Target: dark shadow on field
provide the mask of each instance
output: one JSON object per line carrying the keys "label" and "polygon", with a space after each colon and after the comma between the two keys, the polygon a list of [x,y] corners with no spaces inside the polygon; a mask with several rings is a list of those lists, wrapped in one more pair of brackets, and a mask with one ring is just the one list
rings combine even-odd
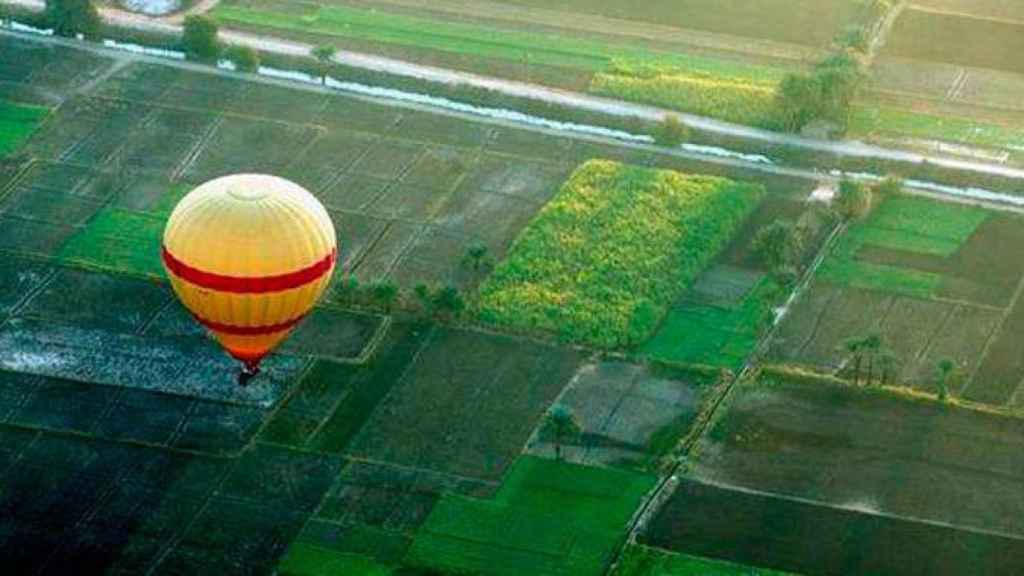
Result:
{"label": "dark shadow on field", "polygon": [[644,543],[686,553],[806,574],[846,576],[860,574],[912,576],[917,575],[1012,574],[1024,564],[1024,538],[958,529],[948,526],[901,519],[847,509],[834,508],[684,479],[641,539]]}
{"label": "dark shadow on field", "polygon": [[0,434],[6,445],[12,435],[32,434],[19,452],[20,458],[0,476],[0,551],[4,574],[96,574],[115,569],[120,573],[141,573],[155,561],[159,553],[202,507],[204,499],[223,475],[227,461],[205,457],[169,453],[151,449],[49,433],[34,433],[0,426]]}
{"label": "dark shadow on field", "polygon": [[1024,537],[1024,503],[1019,496],[1024,479],[1024,463],[1019,456],[1024,447],[1024,419],[951,406],[928,400],[912,399],[879,390],[848,387],[818,380],[784,382],[781,376],[762,376],[762,382],[742,385],[727,412],[704,436],[691,474],[703,480],[829,503],[835,506],[954,525],[965,530],[989,530]]}

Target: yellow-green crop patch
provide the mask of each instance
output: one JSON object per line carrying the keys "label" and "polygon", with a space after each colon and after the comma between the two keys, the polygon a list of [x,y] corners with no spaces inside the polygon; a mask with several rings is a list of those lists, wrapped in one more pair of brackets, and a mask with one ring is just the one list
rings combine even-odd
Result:
{"label": "yellow-green crop patch", "polygon": [[48,108],[20,104],[0,99],[0,158],[17,150],[28,138],[33,132],[39,123],[46,117],[49,112]]}
{"label": "yellow-green crop patch", "polygon": [[776,85],[783,75],[782,69],[748,67],[747,70],[718,68],[705,70],[698,66],[633,65],[617,62],[607,71],[596,74],[592,80],[591,92],[712,117],[734,122],[771,128],[775,109]]}
{"label": "yellow-green crop patch", "polygon": [[681,293],[726,245],[736,230],[765,195],[763,187],[716,177],[697,176],[597,160],[584,163],[514,242],[506,258],[480,288],[479,312],[481,319],[490,324],[524,330],[541,330],[554,333],[566,340],[609,348],[634,345],[646,340]]}

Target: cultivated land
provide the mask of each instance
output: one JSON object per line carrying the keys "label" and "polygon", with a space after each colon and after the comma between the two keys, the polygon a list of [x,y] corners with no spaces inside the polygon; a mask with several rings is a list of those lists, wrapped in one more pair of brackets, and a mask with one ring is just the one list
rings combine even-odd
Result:
{"label": "cultivated land", "polygon": [[[1024,221],[1014,214],[914,197],[889,196],[869,217],[840,229],[825,204],[807,197],[818,184],[600,143],[194,70],[99,57],[0,38],[0,111],[29,123],[0,162],[0,553],[13,573],[391,574],[411,566],[447,573],[592,575],[647,576],[706,574],[1001,573],[1021,564],[1024,548],[1017,489],[1023,472],[1014,457],[1024,436],[1020,418],[1024,267],[1005,250],[1024,241]],[[325,203],[338,227],[342,262],[335,290],[267,364],[267,372],[244,391],[233,384],[233,367],[175,302],[156,259],[163,224],[176,200],[201,181],[227,173],[254,170],[276,172],[304,184]],[[594,285],[656,287],[629,293],[658,303],[658,315],[633,302],[624,315],[646,320],[641,336],[567,347],[550,337],[587,323],[589,311],[528,336],[496,333],[514,323],[477,327],[491,286],[508,287],[544,266],[565,266],[560,285],[593,297]],[[772,322],[789,293],[754,253],[758,231],[780,219],[806,232],[793,266],[799,292],[780,326]],[[428,318],[409,291],[417,284],[457,286],[469,303],[463,318]],[[854,360],[837,346],[877,331],[894,362],[861,362],[876,384],[856,388]],[[356,301],[344,289],[354,276],[364,283],[391,280],[406,294],[391,312]],[[571,409],[580,427],[557,460],[544,415],[556,404]],[[955,360],[950,403],[935,402],[935,369],[943,358]],[[483,243],[497,262],[495,273],[467,266],[467,248]],[[397,1],[408,19],[431,16],[413,0]],[[476,51],[469,16],[452,29]],[[679,75],[676,68],[642,68],[629,74]],[[403,44],[417,22],[396,20]],[[601,13],[605,4],[589,1],[573,8]],[[715,199],[746,200],[714,211]],[[847,379],[809,375],[792,364]],[[359,21],[381,32],[386,20]],[[727,34],[745,34],[739,18]],[[648,20],[665,7],[652,2]]]}
{"label": "cultivated land", "polygon": [[[339,293],[327,299],[266,365],[266,373],[244,391],[233,384],[234,367],[175,302],[156,260],[163,224],[177,199],[198,182],[229,172],[256,170],[283,173],[313,190],[338,224],[343,274],[368,282],[387,278],[408,291],[417,282],[473,287],[483,280],[463,264],[468,245],[483,242],[498,259],[576,167],[595,157],[739,178],[757,175],[643,152],[185,70],[94,57],[5,38],[0,46],[4,99],[19,110],[45,104],[45,119],[2,162],[0,193],[0,552],[14,572],[179,573],[204,571],[301,574],[329,572],[386,574],[400,564],[491,569],[479,559],[506,548],[507,523],[518,526],[520,551],[511,552],[528,570],[602,574],[624,540],[630,518],[657,480],[653,471],[714,395],[705,375],[647,369],[626,363],[586,385],[578,374],[597,361],[592,352],[351,309]],[[537,457],[522,455],[546,412],[573,380],[579,410],[595,405],[592,450],[587,466],[550,461],[550,447],[536,444]],[[772,193],[811,185],[784,179],[764,179]],[[572,524],[550,514],[554,502],[573,502]],[[463,536],[486,520],[496,531],[469,544]],[[551,542],[529,541],[539,531],[552,533]],[[620,391],[613,404],[600,399],[608,391]]]}
{"label": "cultivated land", "polygon": [[738,385],[728,411],[714,423],[701,442],[690,480],[683,481],[642,538],[644,542],[698,555],[725,556],[760,565],[823,574],[962,574],[976,570],[999,573],[1021,563],[1024,553],[1015,487],[1024,471],[1013,455],[1024,438],[1024,421],[1014,417],[1001,417],[814,379],[796,379],[765,373],[759,379]]}
{"label": "cultivated land", "polygon": [[847,341],[877,333],[894,360],[887,368],[889,383],[934,392],[937,366],[944,358],[954,361],[960,373],[954,393],[967,399],[999,406],[1015,406],[1017,387],[1024,378],[1015,359],[1018,350],[1015,323],[1020,315],[1020,284],[1024,276],[1024,267],[1016,260],[1003,257],[998,246],[1010,246],[1024,240],[1024,222],[1019,217],[956,204],[948,204],[912,197],[898,196],[884,200],[866,220],[850,225],[822,264],[809,290],[796,302],[772,343],[772,355],[775,359],[831,371],[851,368],[852,356],[843,346]]}

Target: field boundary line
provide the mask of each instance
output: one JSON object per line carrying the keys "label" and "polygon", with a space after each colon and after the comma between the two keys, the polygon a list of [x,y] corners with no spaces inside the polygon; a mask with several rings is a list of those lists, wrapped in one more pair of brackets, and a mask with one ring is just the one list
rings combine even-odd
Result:
{"label": "field boundary line", "polygon": [[639,531],[643,529],[665,501],[673,494],[680,480],[679,474],[688,461],[699,441],[714,420],[717,413],[736,387],[737,382],[741,381],[754,369],[760,355],[774,336],[792,305],[812,282],[818,268],[830,253],[838,239],[848,227],[848,223],[842,222],[835,226],[822,245],[814,259],[784,305],[783,311],[759,341],[757,346],[748,356],[740,372],[729,379],[721,393],[709,401],[707,408],[699,413],[688,434],[682,438],[675,452],[678,456],[670,469],[652,490],[651,496],[642,503],[631,521],[623,542],[616,550],[612,560],[603,574],[610,575],[622,559],[626,544],[635,543]]}
{"label": "field boundary line", "polygon": [[[1019,281],[1009,306],[1006,308],[997,325],[990,335],[980,355],[981,360],[978,363],[970,377],[964,385],[959,394],[962,398],[975,382],[978,375],[988,359],[989,354],[994,344],[999,338],[1008,319],[1018,305],[1021,305],[1021,298],[1024,293],[1024,276]],[[1017,383],[1019,388],[1020,382]]]}
{"label": "field boundary line", "polygon": [[1024,534],[1019,534],[950,523],[944,521],[879,511],[869,511],[801,497],[763,491],[733,484],[719,482],[705,478],[692,477],[686,480],[706,486],[772,499],[796,503],[845,512],[877,517],[904,522],[954,530],[960,532],[966,532],[979,535],[997,537],[1015,541],[1024,542]]}

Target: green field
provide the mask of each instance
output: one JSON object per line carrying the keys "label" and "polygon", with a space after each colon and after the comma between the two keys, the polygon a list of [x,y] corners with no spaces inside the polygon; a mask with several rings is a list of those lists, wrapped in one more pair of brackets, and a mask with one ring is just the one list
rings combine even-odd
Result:
{"label": "green field", "polygon": [[956,253],[974,232],[989,216],[986,211],[966,206],[907,196],[897,196],[883,201],[868,218],[852,225],[818,271],[819,279],[843,286],[886,291],[925,298],[931,297],[941,284],[943,277],[939,274],[907,267],[864,261],[857,256],[864,247],[874,247],[898,253],[921,254],[948,257]]}
{"label": "green field", "polygon": [[629,346],[645,341],[680,294],[728,242],[765,193],[762,187],[714,177],[685,175],[674,171],[648,169],[606,161],[591,161],[581,166],[514,242],[506,258],[480,288],[480,316],[486,323],[524,330],[545,330],[568,340],[606,347]]}
{"label": "green field", "polygon": [[755,348],[762,328],[770,322],[772,312],[771,307],[780,291],[780,286],[766,277],[743,298],[738,305],[730,307],[708,305],[696,302],[684,302],[671,310],[653,338],[638,348],[641,355],[672,362],[711,365],[737,370]]}
{"label": "green field", "polygon": [[35,129],[38,124],[48,115],[49,110],[43,107],[24,105],[0,99],[0,158],[18,149],[25,142]]}
{"label": "green field", "polygon": [[431,18],[426,18],[344,6],[318,6],[314,4],[287,1],[267,5],[242,3],[222,4],[213,10],[212,15],[225,26],[258,26],[345,39],[362,40],[506,60],[514,62],[556,66],[595,72],[608,69],[615,59],[666,64],[705,73],[715,69],[729,70],[731,76],[758,71],[758,67],[739,63],[732,64],[719,60],[655,51],[625,44],[618,44],[564,35],[548,35]]}
{"label": "green field", "polygon": [[494,576],[542,576],[568,574],[583,576],[601,574],[623,534],[624,529],[640,500],[655,484],[654,476],[618,470],[582,466],[532,457],[522,457],[510,471],[494,500],[480,500],[451,495],[443,497],[416,536],[406,563],[459,573],[470,573]]}
{"label": "green field", "polygon": [[67,241],[58,254],[59,258],[76,264],[160,278],[164,278],[165,274],[160,257],[164,225],[175,205],[189,190],[188,185],[176,185],[147,211],[129,210],[110,205],[99,211],[85,227]]}
{"label": "green field", "polygon": [[611,576],[786,576],[787,573],[737,564],[729,562],[671,552],[642,545],[632,545],[627,547],[620,562]]}
{"label": "green field", "polygon": [[850,125],[851,134],[859,137],[882,136],[901,136],[957,142],[982,146],[1001,147],[1024,147],[1024,131],[1009,125],[1005,125],[946,115],[942,116],[881,105],[873,105],[865,103],[854,107]]}

